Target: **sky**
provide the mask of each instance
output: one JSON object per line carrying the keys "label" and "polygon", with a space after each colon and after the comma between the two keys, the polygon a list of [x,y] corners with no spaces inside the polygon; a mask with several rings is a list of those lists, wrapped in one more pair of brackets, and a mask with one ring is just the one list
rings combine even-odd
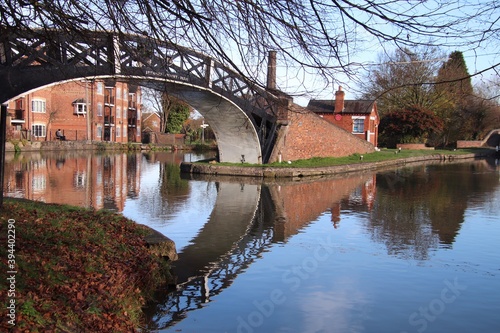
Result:
{"label": "sky", "polygon": [[[500,63],[500,51],[499,38],[494,34],[498,27],[499,6],[489,6],[486,0],[461,0],[459,1],[450,1],[443,7],[442,11],[446,11],[451,20],[460,16],[468,17],[468,19],[455,27],[450,25],[451,30],[459,33],[463,30],[463,35],[457,38],[451,38],[439,31],[428,33],[421,31],[422,36],[414,35],[408,36],[416,41],[423,41],[429,38],[433,44],[442,45],[440,49],[446,56],[442,59],[436,59],[441,63],[446,61],[449,54],[455,51],[459,51],[463,53],[469,74],[473,75]],[[305,75],[296,68],[285,68],[280,66],[278,54],[278,87],[284,91],[293,95],[303,93],[307,88],[308,92],[305,96],[295,96],[294,101],[299,104],[305,106],[310,99],[332,99],[340,83],[346,93],[346,99],[352,99],[359,98],[360,92],[359,86],[355,81],[340,73],[327,84],[318,76],[310,75]],[[356,41],[349,41],[355,48],[364,52],[351,53],[350,62],[366,65],[364,70],[361,66],[353,68],[360,71],[356,78],[361,80],[368,70],[375,69],[379,56],[383,52],[382,44],[362,28],[357,30]],[[473,77],[473,85],[478,85],[483,81],[490,81],[495,78],[498,80],[498,75],[493,69]],[[374,25],[369,28],[376,28],[388,34],[396,35],[392,26],[376,20],[364,19]],[[431,11],[445,2],[428,0],[420,3],[414,7],[425,8]],[[417,2],[406,1],[396,2],[385,2],[392,6],[412,6]],[[384,47],[386,52],[394,53],[395,47],[388,42]],[[489,38],[480,45],[471,41],[485,36]],[[424,17],[422,22],[428,21],[432,25],[440,23],[433,21],[435,17]],[[476,33],[489,30],[490,36]],[[483,10],[482,16],[475,18],[470,18]],[[444,47],[452,44],[465,46],[457,47]],[[436,35],[441,35],[441,39],[436,39]],[[467,40],[465,36],[469,36],[471,40]],[[482,22],[488,22],[489,26]],[[497,72],[500,70],[498,65]]]}
{"label": "sky", "polygon": [[[325,84],[320,77],[312,75],[306,76],[298,75],[291,69],[280,68],[278,63],[278,87],[285,92],[293,95],[302,93],[306,87],[310,92],[302,96],[294,96],[294,102],[302,106],[306,106],[310,99],[334,99],[334,93],[338,88],[339,84],[334,84],[330,83],[325,88]],[[500,63],[500,50],[493,45],[492,46],[481,50],[472,51],[457,49],[456,50],[463,52],[466,64],[470,75],[479,73],[492,66]],[[350,80],[347,76],[339,74],[338,80],[346,93],[346,99],[354,99],[359,98],[359,86],[354,80]],[[371,65],[367,69],[376,68],[377,64],[378,52],[374,51],[370,51],[359,55],[355,62]],[[489,81],[498,76],[492,69],[473,77],[473,85],[478,85],[483,81]],[[448,55],[456,49],[442,49]],[[447,57],[436,60],[442,63],[446,61]],[[361,76],[365,72],[359,72]],[[305,82],[303,87],[301,82]]]}

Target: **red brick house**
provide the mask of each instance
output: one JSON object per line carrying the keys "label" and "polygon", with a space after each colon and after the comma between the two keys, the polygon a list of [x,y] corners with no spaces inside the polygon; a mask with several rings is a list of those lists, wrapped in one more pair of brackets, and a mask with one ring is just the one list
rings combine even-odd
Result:
{"label": "red brick house", "polygon": [[160,132],[160,127],[161,119],[160,114],[156,112],[151,112],[153,113],[143,113],[142,116],[142,127],[144,132]]}
{"label": "red brick house", "polygon": [[378,143],[378,126],[380,121],[377,109],[376,101],[372,100],[344,100],[345,93],[340,86],[339,90],[335,92],[335,100],[310,100],[307,108],[326,120],[350,132],[354,135],[371,143],[376,147]]}
{"label": "red brick house", "polygon": [[8,139],[25,139],[33,141],[48,141],[57,140],[55,133],[59,128],[67,140],[83,140],[121,142],[140,142],[141,136],[141,91],[140,87],[121,82],[94,80],[76,80],[64,83],[56,84],[28,92],[14,98],[8,102],[8,112],[7,127]]}

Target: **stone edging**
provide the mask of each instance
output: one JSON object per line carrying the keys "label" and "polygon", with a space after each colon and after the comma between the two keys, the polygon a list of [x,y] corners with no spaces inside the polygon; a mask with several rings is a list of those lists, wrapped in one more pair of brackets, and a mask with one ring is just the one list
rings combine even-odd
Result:
{"label": "stone edging", "polygon": [[456,155],[434,154],[433,155],[419,156],[385,161],[338,165],[326,167],[308,168],[290,168],[268,167],[249,167],[227,166],[205,163],[197,163],[183,162],[181,165],[181,172],[195,174],[245,176],[251,177],[272,178],[287,178],[302,177],[319,176],[360,171],[377,169],[390,166],[399,166],[414,163],[430,161],[447,161],[471,159],[482,158],[489,156],[488,154],[468,154]]}

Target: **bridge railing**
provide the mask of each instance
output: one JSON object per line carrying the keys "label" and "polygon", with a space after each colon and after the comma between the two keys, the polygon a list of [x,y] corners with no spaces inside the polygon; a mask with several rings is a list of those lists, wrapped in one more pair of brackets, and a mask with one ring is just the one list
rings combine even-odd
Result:
{"label": "bridge railing", "polygon": [[147,36],[122,34],[105,31],[88,31],[70,34],[66,32],[42,30],[20,30],[3,37],[0,41],[3,45],[0,49],[0,63],[1,67],[22,68],[38,66],[64,68],[69,66],[103,68],[109,70],[115,74],[137,74],[168,78],[187,82],[218,90],[228,97],[248,101],[256,102],[256,107],[263,108],[272,115],[271,103],[264,104],[261,99],[274,98],[266,90],[250,82],[234,71],[215,61],[206,55],[188,48],[152,39]]}
{"label": "bridge railing", "polygon": [[[29,70],[30,79],[24,78],[25,82],[7,83],[0,82],[1,97],[9,99],[27,90],[57,81],[92,76],[119,75],[143,78],[153,77],[181,82],[210,89],[230,100],[241,108],[254,123],[263,151],[269,152],[274,143],[278,113],[278,98],[270,92],[247,79],[243,76],[206,55],[185,47],[157,40],[144,35],[118,33],[107,31],[90,31],[64,32],[56,30],[38,30],[20,30],[0,36],[0,74],[13,76],[20,80],[18,73]],[[36,70],[45,70],[42,75]]]}

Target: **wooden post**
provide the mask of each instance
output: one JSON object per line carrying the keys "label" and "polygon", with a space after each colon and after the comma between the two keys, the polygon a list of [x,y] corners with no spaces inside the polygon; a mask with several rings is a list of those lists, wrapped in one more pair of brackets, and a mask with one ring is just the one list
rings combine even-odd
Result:
{"label": "wooden post", "polygon": [[5,154],[6,132],[7,111],[7,107],[6,103],[1,105],[0,126],[0,208],[4,207],[3,206],[4,186],[5,160]]}

